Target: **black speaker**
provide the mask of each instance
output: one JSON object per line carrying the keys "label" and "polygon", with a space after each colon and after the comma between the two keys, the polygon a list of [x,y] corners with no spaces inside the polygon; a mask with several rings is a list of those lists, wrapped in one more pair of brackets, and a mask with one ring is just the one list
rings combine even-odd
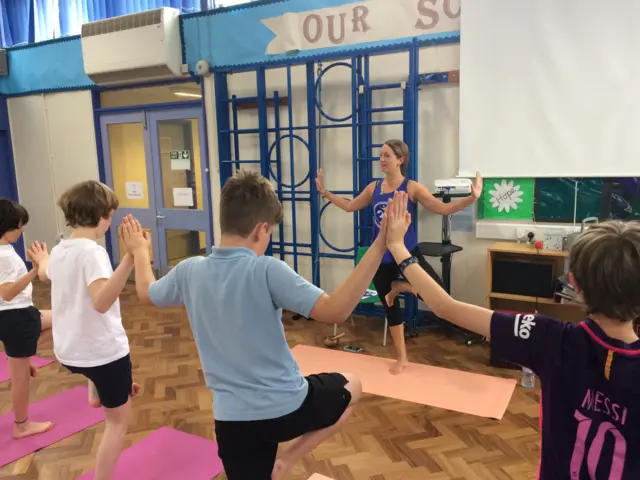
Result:
{"label": "black speaker", "polygon": [[7,76],[9,75],[8,64],[8,57],[6,49],[0,49],[0,76]]}
{"label": "black speaker", "polygon": [[512,258],[503,257],[494,259],[492,265],[492,292],[504,294],[517,295],[540,298],[554,298],[555,283],[553,263],[538,259],[530,261],[519,258]]}

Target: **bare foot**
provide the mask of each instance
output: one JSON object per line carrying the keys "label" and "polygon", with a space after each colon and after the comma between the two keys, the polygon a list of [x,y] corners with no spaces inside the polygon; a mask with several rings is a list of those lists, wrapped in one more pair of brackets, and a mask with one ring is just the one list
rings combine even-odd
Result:
{"label": "bare foot", "polygon": [[394,302],[396,297],[401,293],[399,289],[397,288],[399,283],[398,281],[394,281],[391,285],[391,289],[389,293],[385,296],[385,301],[388,306],[392,306]]}
{"label": "bare foot", "polygon": [[403,359],[401,359],[396,361],[396,362],[389,370],[391,374],[396,375],[402,373],[404,369],[408,366],[408,361]]}
{"label": "bare foot", "polygon": [[30,375],[35,378],[38,374],[38,368],[32,361],[30,364]]}
{"label": "bare foot", "polygon": [[27,422],[20,424],[14,425],[13,438],[18,439],[24,438],[30,436],[41,434],[47,432],[53,428],[54,424],[51,422]]}
{"label": "bare foot", "polygon": [[141,386],[137,383],[134,382],[132,385],[132,389],[131,396],[133,397],[137,396],[141,389]]}
{"label": "bare foot", "polygon": [[271,480],[280,480],[284,479],[291,467],[292,466],[281,458],[279,458],[275,462],[271,477]]}
{"label": "bare foot", "polygon": [[100,408],[102,405],[96,388],[93,382],[89,381],[88,388],[89,393],[88,396],[88,402],[91,407],[96,408]]}

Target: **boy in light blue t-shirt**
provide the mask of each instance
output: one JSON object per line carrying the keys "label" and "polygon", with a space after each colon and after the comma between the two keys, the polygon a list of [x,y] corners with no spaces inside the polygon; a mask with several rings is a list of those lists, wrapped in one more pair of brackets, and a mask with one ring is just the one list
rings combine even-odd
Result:
{"label": "boy in light blue t-shirt", "polygon": [[[345,373],[328,373],[303,377],[287,343],[281,319],[283,308],[325,323],[343,323],[359,302],[371,281],[385,251],[385,235],[380,235],[355,269],[331,297],[301,277],[281,260],[265,255],[273,229],[283,220],[282,207],[270,183],[257,173],[240,172],[226,183],[221,194],[220,217],[222,233],[219,245],[209,257],[194,257],[180,263],[165,277],[156,282],[150,264],[148,240],[139,223],[131,217],[124,218],[122,231],[127,248],[135,256],[136,286],[141,301],[161,307],[186,306],[208,387],[213,391],[216,436],[225,470],[229,480],[267,480],[284,478],[293,464],[334,433],[347,419],[362,393],[360,379]],[[296,439],[276,462],[278,444]]]}

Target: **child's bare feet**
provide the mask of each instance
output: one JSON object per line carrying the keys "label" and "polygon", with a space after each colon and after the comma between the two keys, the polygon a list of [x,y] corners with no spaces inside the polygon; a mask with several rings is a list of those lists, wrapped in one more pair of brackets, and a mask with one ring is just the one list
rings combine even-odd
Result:
{"label": "child's bare feet", "polygon": [[141,389],[141,386],[137,383],[134,382],[132,385],[132,389],[131,396],[133,397],[137,396]]}
{"label": "child's bare feet", "polygon": [[404,369],[408,366],[408,361],[405,359],[398,359],[394,364],[389,370],[391,374],[396,375],[402,373]]}
{"label": "child's bare feet", "polygon": [[32,360],[29,367],[30,369],[30,376],[34,378],[38,375],[38,368]]}
{"label": "child's bare feet", "polygon": [[30,436],[41,434],[47,432],[53,428],[54,424],[51,422],[31,422],[27,421],[19,424],[14,424],[13,435],[13,439],[19,439],[24,438]]}
{"label": "child's bare feet", "polygon": [[285,478],[290,469],[292,465],[288,464],[286,461],[281,458],[276,460],[271,476],[271,480],[281,480]]}
{"label": "child's bare feet", "polygon": [[398,289],[399,283],[398,281],[394,281],[391,285],[391,289],[389,293],[385,296],[385,301],[388,306],[392,306],[394,302],[396,297],[401,293],[400,289]]}
{"label": "child's bare feet", "polygon": [[93,382],[89,381],[88,384],[88,402],[91,407],[96,408],[100,408],[102,405],[96,388]]}

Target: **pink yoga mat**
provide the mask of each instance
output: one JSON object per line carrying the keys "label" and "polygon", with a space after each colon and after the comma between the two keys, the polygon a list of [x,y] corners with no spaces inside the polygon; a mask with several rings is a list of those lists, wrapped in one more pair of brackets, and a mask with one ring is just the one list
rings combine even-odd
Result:
{"label": "pink yoga mat", "polygon": [[[0,383],[7,381],[10,379],[8,360],[5,354],[3,352],[0,356]],[[33,363],[39,368],[50,364],[53,362],[51,359],[39,357],[32,357]]]}
{"label": "pink yoga mat", "polygon": [[30,405],[29,418],[34,421],[52,421],[55,425],[50,431],[42,434],[17,440],[12,437],[14,418],[12,411],[0,416],[0,467],[8,464],[23,457],[55,443],[103,421],[104,417],[102,409],[94,409],[88,405],[88,389],[82,386],[73,388]]}
{"label": "pink yoga mat", "polygon": [[[144,480],[210,480],[223,471],[222,463],[218,456],[218,447],[216,443],[206,439],[169,428],[163,427],[148,436],[124,451],[120,457],[113,476],[114,480],[123,480],[127,479]],[[78,478],[77,480],[91,480],[95,478],[93,471]]]}
{"label": "pink yoga mat", "polygon": [[304,375],[326,372],[340,372],[355,374],[361,379],[364,392],[377,395],[489,418],[502,419],[515,389],[516,381],[512,379],[505,379],[420,364],[410,363],[401,375],[389,374],[389,368],[395,360],[367,355],[300,345],[296,345],[292,351]]}

